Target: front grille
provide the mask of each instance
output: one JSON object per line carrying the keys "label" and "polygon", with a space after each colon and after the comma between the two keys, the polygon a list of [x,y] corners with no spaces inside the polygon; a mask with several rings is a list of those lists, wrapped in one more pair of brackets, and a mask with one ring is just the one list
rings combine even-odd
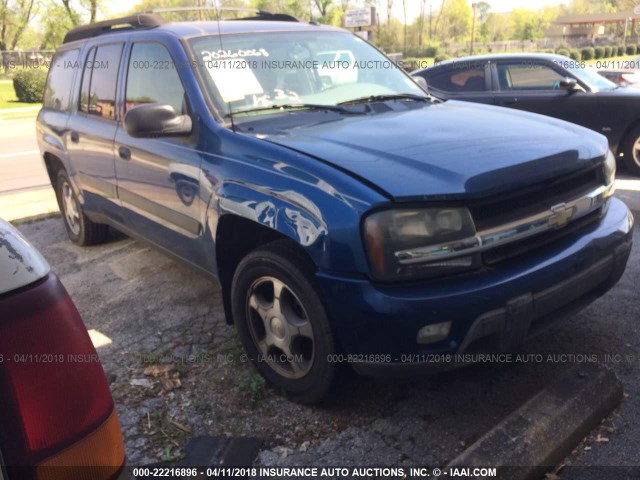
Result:
{"label": "front grille", "polygon": [[502,225],[541,212],[548,210],[553,206],[580,196],[604,184],[599,168],[594,168],[587,171],[572,174],[532,186],[525,189],[476,202],[469,207],[478,231]]}
{"label": "front grille", "polygon": [[486,251],[482,255],[484,264],[492,266],[515,257],[520,256],[526,253],[531,253],[546,246],[549,246],[567,236],[571,234],[588,230],[594,224],[598,221],[602,214],[602,207],[583,217],[578,219],[559,229],[546,232],[533,237],[528,238]]}

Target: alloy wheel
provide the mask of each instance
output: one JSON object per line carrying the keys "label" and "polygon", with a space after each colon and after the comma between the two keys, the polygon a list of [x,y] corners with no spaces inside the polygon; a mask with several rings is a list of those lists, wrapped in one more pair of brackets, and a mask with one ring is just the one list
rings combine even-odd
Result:
{"label": "alloy wheel", "polygon": [[285,283],[273,277],[261,277],[253,283],[247,294],[247,315],[250,334],[262,358],[258,361],[264,361],[270,365],[272,369],[282,376],[291,379],[298,379],[304,377],[312,368],[314,357],[314,338],[312,326],[306,311],[299,299]]}
{"label": "alloy wheel", "polygon": [[80,219],[79,208],[72,189],[69,183],[65,181],[62,185],[62,204],[66,223],[75,236],[80,233]]}

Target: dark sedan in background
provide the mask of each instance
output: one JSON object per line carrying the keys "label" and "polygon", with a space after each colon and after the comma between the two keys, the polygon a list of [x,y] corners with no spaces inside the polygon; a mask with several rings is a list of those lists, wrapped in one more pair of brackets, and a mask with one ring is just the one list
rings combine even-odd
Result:
{"label": "dark sedan in background", "polygon": [[612,151],[622,158],[629,171],[635,175],[640,175],[640,90],[621,88],[581,63],[560,55],[528,54],[503,54],[461,58],[436,64],[435,66],[413,72],[412,76],[425,78],[432,94],[438,98],[462,100],[508,107],[550,116],[581,125],[601,133],[608,138]]}

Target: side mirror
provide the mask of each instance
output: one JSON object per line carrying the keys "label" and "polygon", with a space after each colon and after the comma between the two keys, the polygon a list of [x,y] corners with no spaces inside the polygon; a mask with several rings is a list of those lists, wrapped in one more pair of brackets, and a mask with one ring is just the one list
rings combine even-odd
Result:
{"label": "side mirror", "polygon": [[428,93],[428,86],[427,82],[423,77],[416,75],[417,76],[412,76],[412,77],[416,84],[426,92]]}
{"label": "side mirror", "polygon": [[579,91],[583,91],[583,89],[578,85],[577,80],[567,77],[559,82],[559,87],[562,89],[566,90],[571,93],[577,92]]}
{"label": "side mirror", "polygon": [[125,115],[124,120],[124,128],[129,135],[136,138],[169,136],[178,135],[187,135],[191,133],[192,129],[192,123],[191,118],[187,115],[178,115],[172,106],[156,103],[150,103],[137,106],[128,111]]}

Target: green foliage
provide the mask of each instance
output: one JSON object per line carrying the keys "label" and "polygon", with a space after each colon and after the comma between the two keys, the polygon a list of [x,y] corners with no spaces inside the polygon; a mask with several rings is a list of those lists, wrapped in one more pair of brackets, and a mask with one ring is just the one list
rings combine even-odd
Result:
{"label": "green foliage", "polygon": [[34,69],[26,69],[17,71],[14,75],[13,80],[14,89],[17,97],[20,102],[31,103],[42,103],[43,95],[45,87],[47,73],[45,69],[42,68]]}
{"label": "green foliage", "polygon": [[428,57],[436,57],[439,53],[439,47],[435,45],[430,45],[425,48],[424,53],[424,54],[420,56]]}
{"label": "green foliage", "polygon": [[612,55],[612,48],[611,46],[608,46],[604,47],[604,57],[606,58],[610,58]]}
{"label": "green foliage", "polygon": [[263,396],[265,389],[266,381],[260,374],[253,370],[248,373],[248,376],[241,380],[240,387],[243,390],[250,396],[252,408],[256,407],[259,401]]}
{"label": "green foliage", "polygon": [[572,60],[579,62],[582,60],[582,54],[580,50],[576,49],[571,49],[569,56]]}
{"label": "green foliage", "polygon": [[436,64],[447,60],[451,59],[451,57],[445,54],[440,54],[436,56],[434,61]]}
{"label": "green foliage", "polygon": [[626,50],[626,55],[636,55],[637,51],[637,49],[636,45],[627,45]]}
{"label": "green foliage", "polygon": [[605,54],[605,50],[604,47],[598,46],[599,47],[595,47],[594,51],[595,55],[595,59],[600,59],[604,58]]}
{"label": "green foliage", "polygon": [[582,56],[582,60],[588,61],[594,59],[595,55],[595,51],[593,47],[586,47],[581,50]]}
{"label": "green foliage", "polygon": [[560,48],[556,50],[556,54],[568,57],[570,56],[570,52],[568,49],[562,48]]}
{"label": "green foliage", "polygon": [[617,56],[623,56],[625,53],[625,47],[621,45],[620,44],[617,48]]}

